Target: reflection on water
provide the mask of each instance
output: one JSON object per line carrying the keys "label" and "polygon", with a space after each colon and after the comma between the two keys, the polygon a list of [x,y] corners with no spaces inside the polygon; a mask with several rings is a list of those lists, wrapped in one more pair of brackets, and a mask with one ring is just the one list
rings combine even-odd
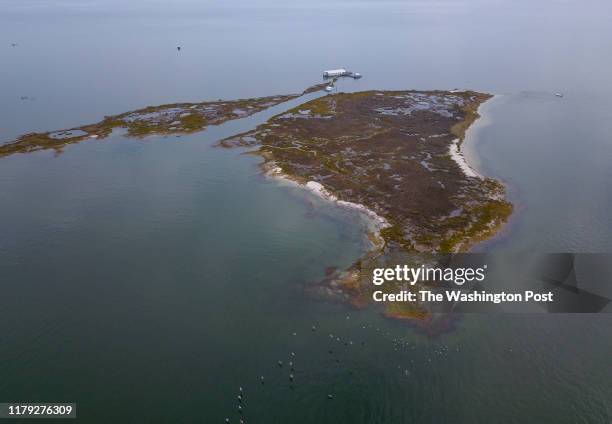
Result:
{"label": "reflection on water", "polygon": [[[110,140],[73,145],[58,157],[46,152],[8,157],[0,162],[0,312],[0,400],[77,401],[80,417],[88,422],[239,421],[237,397],[242,386],[244,422],[516,422],[516,415],[533,422],[609,421],[611,328],[608,316],[461,316],[452,325],[455,330],[437,338],[425,337],[402,322],[386,320],[374,309],[360,311],[307,298],[304,287],[323,278],[325,267],[346,267],[362,253],[363,241],[356,217],[297,190],[259,177],[258,158],[209,147],[221,135],[250,128],[264,115],[191,136],[126,140],[116,133]],[[338,82],[339,90],[467,87],[502,94],[488,109],[490,124],[481,129],[474,144],[481,172],[504,179],[519,207],[508,233],[488,246],[500,250],[610,251],[610,146],[609,4],[605,1],[540,3],[469,0],[453,2],[389,1],[283,3],[271,0],[242,4],[183,0],[168,6],[162,2],[6,0],[0,18],[3,64],[0,74],[0,141],[28,132],[72,127],[150,104],[259,96],[295,92],[319,80],[321,70],[342,65],[360,71],[365,78]]]}

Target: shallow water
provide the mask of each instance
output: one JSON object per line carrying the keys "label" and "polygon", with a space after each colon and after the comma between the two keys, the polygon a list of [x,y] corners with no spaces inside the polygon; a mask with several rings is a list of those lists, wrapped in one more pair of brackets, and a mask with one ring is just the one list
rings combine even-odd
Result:
{"label": "shallow water", "polygon": [[500,178],[508,184],[510,198],[517,206],[517,212],[503,235],[480,247],[510,250],[533,249],[542,252],[610,252],[612,248],[612,218],[609,212],[612,198],[612,190],[609,183],[612,177],[612,149],[609,141],[612,128],[608,96],[602,93],[594,95],[576,95],[560,99],[545,93],[520,93],[512,96],[499,96],[483,107],[486,123],[477,128],[472,140],[468,140],[465,147],[470,158],[476,158],[476,164],[484,174]]}
{"label": "shallow water", "polygon": [[[606,422],[610,420],[612,335],[609,316],[519,315],[498,316],[468,315],[448,324],[449,332],[432,340],[404,323],[385,320],[376,309],[361,311],[309,298],[303,289],[322,277],[327,266],[347,267],[365,248],[359,221],[354,212],[337,208],[298,189],[261,178],[256,157],[211,147],[219,137],[246,130],[287,105],[192,136],[127,140],[120,136],[70,146],[57,158],[49,151],[0,159],[0,401],[77,401],[79,415],[85,422],[222,422],[227,415],[236,423],[238,386],[245,389],[244,414],[246,422],[388,422]],[[494,2],[486,1],[394,2],[344,1],[295,3],[264,1],[243,3],[180,1],[168,6],[161,2],[6,0],[0,18],[0,54],[0,140],[7,141],[24,132],[66,128],[151,104],[296,93],[319,80],[322,69],[344,65],[365,78],[339,81],[340,90],[469,87],[501,95],[484,107],[488,121],[465,146],[480,172],[504,179],[519,209],[504,235],[480,247],[505,250],[611,251],[610,137],[612,83],[608,77],[611,34],[607,2]],[[294,388],[289,388],[289,361],[295,362]]]}

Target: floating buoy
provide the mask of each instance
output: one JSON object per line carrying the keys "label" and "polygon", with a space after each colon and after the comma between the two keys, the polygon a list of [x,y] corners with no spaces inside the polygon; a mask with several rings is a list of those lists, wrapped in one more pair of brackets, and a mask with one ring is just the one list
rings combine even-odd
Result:
{"label": "floating buoy", "polygon": [[179,46],[177,46],[177,50],[180,51],[181,49],[181,47]]}

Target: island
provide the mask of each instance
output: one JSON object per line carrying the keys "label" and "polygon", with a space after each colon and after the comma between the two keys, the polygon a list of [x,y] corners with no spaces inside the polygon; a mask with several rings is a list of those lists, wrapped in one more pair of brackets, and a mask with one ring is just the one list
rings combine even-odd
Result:
{"label": "island", "polygon": [[[217,146],[228,148],[243,147],[262,157],[262,168],[266,175],[291,181],[341,206],[360,210],[371,225],[368,235],[372,248],[348,269],[329,271],[318,287],[326,296],[361,307],[371,303],[372,286],[363,273],[383,258],[393,258],[399,253],[441,253],[466,252],[475,244],[494,235],[511,215],[514,206],[506,199],[505,187],[499,181],[479,175],[465,160],[460,148],[468,128],[479,117],[478,108],[492,96],[474,91],[375,91],[328,94],[303,103],[273,117],[253,130],[218,141]],[[49,149],[60,151],[64,146],[90,139],[105,139],[116,129],[123,129],[127,137],[193,133],[230,120],[242,118],[307,94],[323,90],[327,83],[312,85],[301,93],[226,101],[221,100],[196,103],[177,103],[149,107],[104,118],[100,122],[60,131],[26,134],[14,141],[0,146],[0,157]],[[432,314],[412,305],[388,303],[384,314],[393,318],[428,320]]]}
{"label": "island", "polygon": [[465,163],[459,150],[468,126],[478,118],[477,107],[492,96],[474,92],[419,92],[411,91],[391,92],[369,91],[330,95],[310,101],[277,116],[252,131],[221,140],[219,144],[224,147],[257,146],[257,151],[265,160],[263,167],[269,173],[292,179],[334,200],[363,206],[380,218],[383,227],[380,232],[385,246],[400,246],[405,250],[454,252],[468,250],[471,245],[492,235],[505,221],[513,207],[505,198],[504,186],[496,180],[480,176]]}
{"label": "island", "polygon": [[[225,101],[221,100],[196,103],[179,103],[150,106],[141,109],[112,116],[108,116],[99,122],[68,129],[47,132],[26,134],[11,142],[0,145],[0,158],[6,156],[17,153],[27,153],[42,150],[52,149],[58,151],[67,145],[77,143],[89,139],[103,139],[107,137],[116,129],[122,129],[126,131],[126,136],[139,138],[152,135],[176,135],[193,133],[204,130],[210,125],[218,125],[227,121],[247,117],[275,105],[300,97],[304,93]],[[316,91],[323,88],[312,86],[308,92]]]}
{"label": "island", "polygon": [[[475,244],[494,235],[512,213],[512,205],[505,197],[505,188],[499,181],[481,176],[466,163],[460,149],[467,129],[478,117],[478,107],[492,96],[472,91],[367,91],[363,92],[333,94],[310,101],[276,116],[254,130],[221,140],[218,145],[226,147],[250,147],[265,160],[261,166],[268,175],[291,180],[342,206],[360,209],[375,223],[376,229],[369,234],[374,248],[348,270],[339,270],[329,274],[322,284],[328,295],[362,306],[370,302],[372,285],[361,277],[361,271],[383,255],[390,257],[399,252],[466,252]],[[402,304],[388,304],[385,314],[398,318],[416,317],[421,319],[427,314],[423,311],[408,310]]]}

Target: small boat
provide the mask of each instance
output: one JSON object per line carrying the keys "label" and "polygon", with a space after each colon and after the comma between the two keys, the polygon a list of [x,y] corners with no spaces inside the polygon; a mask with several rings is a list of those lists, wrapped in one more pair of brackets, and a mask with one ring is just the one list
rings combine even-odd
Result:
{"label": "small boat", "polygon": [[330,85],[329,85],[325,87],[325,91],[330,92],[332,91],[334,87]]}
{"label": "small boat", "polygon": [[564,97],[564,94],[559,92],[555,93],[556,98],[557,97],[561,97],[560,98]]}

